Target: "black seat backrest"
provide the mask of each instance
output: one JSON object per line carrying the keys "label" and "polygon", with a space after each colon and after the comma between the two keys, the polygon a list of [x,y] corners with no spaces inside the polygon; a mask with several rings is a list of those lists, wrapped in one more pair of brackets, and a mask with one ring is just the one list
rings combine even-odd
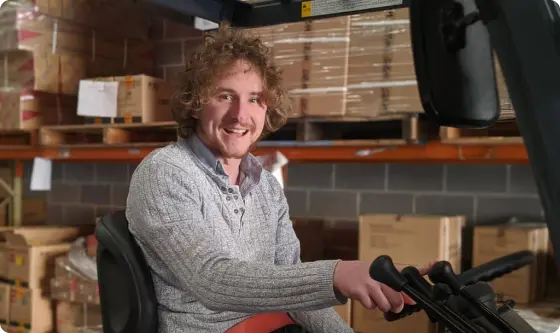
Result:
{"label": "black seat backrest", "polygon": [[142,251],[135,241],[128,228],[128,222],[124,211],[117,211],[106,215],[102,217],[96,228],[96,237],[98,241],[97,260],[100,300],[102,313],[103,333],[157,333],[158,318],[156,298],[151,274]]}

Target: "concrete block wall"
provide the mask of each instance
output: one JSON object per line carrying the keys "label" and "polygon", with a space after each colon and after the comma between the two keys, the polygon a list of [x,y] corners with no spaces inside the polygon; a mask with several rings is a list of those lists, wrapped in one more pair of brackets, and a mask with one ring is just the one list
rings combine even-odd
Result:
{"label": "concrete block wall", "polygon": [[[360,213],[411,213],[434,214],[465,214],[471,224],[488,222],[513,216],[541,219],[543,214],[529,166],[523,165],[447,165],[383,164],[307,164],[294,164],[288,166],[288,178],[285,189],[292,216],[305,217],[320,217],[335,221],[357,221]],[[94,218],[110,210],[124,208],[130,176],[136,167],[134,163],[69,163],[54,162],[52,190],[46,194],[49,202],[49,224],[79,224],[92,222]],[[29,170],[25,177],[30,178]]]}

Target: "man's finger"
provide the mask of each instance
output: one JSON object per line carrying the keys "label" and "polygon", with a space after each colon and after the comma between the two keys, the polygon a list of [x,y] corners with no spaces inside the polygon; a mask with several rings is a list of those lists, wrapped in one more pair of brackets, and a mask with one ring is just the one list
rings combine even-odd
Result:
{"label": "man's finger", "polygon": [[403,292],[401,292],[404,302],[405,305],[416,305],[416,302],[405,293]]}
{"label": "man's finger", "polygon": [[398,292],[397,292],[386,285],[382,284],[381,285],[381,289],[386,298],[389,302],[391,307],[391,311],[395,313],[400,313],[405,305],[402,293]]}
{"label": "man's finger", "polygon": [[432,261],[428,263],[428,265],[421,267],[417,267],[421,275],[423,275],[423,276],[428,274],[436,262],[434,261]]}

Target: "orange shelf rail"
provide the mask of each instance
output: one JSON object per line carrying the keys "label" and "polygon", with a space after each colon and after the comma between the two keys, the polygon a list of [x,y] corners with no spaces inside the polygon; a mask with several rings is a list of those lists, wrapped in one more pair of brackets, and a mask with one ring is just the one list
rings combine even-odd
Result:
{"label": "orange shelf rail", "polygon": [[[527,153],[523,144],[497,145],[451,145],[434,141],[422,146],[399,146],[389,147],[361,145],[357,146],[334,146],[292,147],[288,146],[259,148],[254,153],[258,155],[279,151],[283,154],[292,162],[374,162],[433,163],[500,163],[523,164],[528,163]],[[110,147],[106,146],[21,149],[14,148],[8,149],[0,149],[0,160],[30,160],[38,156],[54,160],[69,161],[110,161],[140,161],[156,147],[151,146],[119,147]]]}

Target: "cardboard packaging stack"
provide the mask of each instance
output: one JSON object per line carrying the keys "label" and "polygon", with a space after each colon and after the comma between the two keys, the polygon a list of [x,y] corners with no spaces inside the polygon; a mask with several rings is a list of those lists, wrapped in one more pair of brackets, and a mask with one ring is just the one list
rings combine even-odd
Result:
{"label": "cardboard packaging stack", "polygon": [[408,8],[388,11],[351,15],[350,20],[350,41],[349,58],[347,115],[355,117],[367,117],[398,113],[419,113],[423,112],[417,88],[410,36]]}
{"label": "cardboard packaging stack", "polygon": [[[86,332],[90,333],[97,332],[102,333],[101,311],[99,297],[98,281],[80,272],[79,267],[74,266],[67,255],[63,255],[56,258],[55,263],[55,275],[51,280],[51,298],[57,301],[57,333],[64,333]],[[96,260],[92,256],[90,260]]]}
{"label": "cardboard packaging stack", "polygon": [[41,333],[55,331],[56,323],[53,319],[55,308],[49,296],[50,292],[49,283],[54,273],[54,259],[58,256],[67,252],[71,247],[71,242],[82,235],[92,233],[87,228],[67,227],[21,227],[17,228],[5,228],[0,231],[4,241],[0,247],[0,276],[2,281],[0,285],[0,327],[10,333]]}
{"label": "cardboard packaging stack", "polygon": [[[456,272],[460,272],[462,237],[462,230],[465,223],[465,218],[461,216],[400,215],[381,214],[361,215],[359,225],[359,260],[372,261],[380,255],[390,255],[396,265],[413,266],[423,267],[433,260],[444,260],[449,261]],[[386,322],[381,311],[371,311],[364,308],[359,302],[352,301],[352,326],[355,331],[366,333],[385,332],[404,333],[408,332],[427,333],[435,333],[437,328],[424,313],[418,313],[394,322]]]}
{"label": "cardboard packaging stack", "polygon": [[296,118],[303,116],[341,116],[345,114],[346,85],[348,64],[349,30],[349,17],[344,16],[327,19],[276,25],[267,27],[252,29],[252,33],[259,36],[262,41],[271,49],[275,63],[283,72],[283,78],[284,88],[288,90],[291,109],[290,117]]}
{"label": "cardboard packaging stack", "polygon": [[[149,21],[145,15],[134,9],[133,3],[127,0],[109,1],[93,0],[89,1],[49,0],[26,1],[22,0],[6,3],[0,10],[0,63],[0,108],[2,116],[0,120],[0,129],[35,129],[42,125],[71,124],[83,122],[76,114],[78,88],[80,80],[89,77],[114,75],[151,74],[154,66],[153,43],[148,40]],[[130,18],[123,21],[121,17]]]}
{"label": "cardboard packaging stack", "polygon": [[478,226],[474,228],[473,255],[473,267],[503,256],[519,251],[528,250],[534,252],[536,260],[532,264],[492,281],[491,284],[497,294],[506,299],[512,299],[521,306],[526,306],[538,301],[542,301],[545,297],[547,255],[549,242],[548,229],[544,223],[525,223],[521,224],[509,224]]}
{"label": "cardboard packaging stack", "polygon": [[[140,75],[99,77],[82,80],[79,93],[79,98],[88,101],[99,99],[100,89],[96,84],[100,82],[106,82],[117,83],[117,94],[111,94],[108,90],[103,97],[106,100],[111,100],[115,108],[113,114],[108,114],[109,108],[101,109],[97,107],[89,105],[85,105],[89,111],[78,110],[84,117],[85,123],[150,123],[172,121],[174,120],[171,110],[171,99],[173,92],[173,87],[168,81],[158,78],[141,74]],[[79,103],[79,108],[83,104]]]}
{"label": "cardboard packaging stack", "polygon": [[[396,114],[413,114],[424,113],[418,91],[412,49],[408,8],[369,13],[365,13],[321,20],[292,23],[253,29],[252,33],[259,36],[264,43],[271,48],[276,65],[282,70],[285,87],[288,91],[292,109],[291,117],[314,116],[360,118],[371,118]],[[503,110],[511,110],[511,103],[508,97],[504,79],[497,63],[497,84]]]}

